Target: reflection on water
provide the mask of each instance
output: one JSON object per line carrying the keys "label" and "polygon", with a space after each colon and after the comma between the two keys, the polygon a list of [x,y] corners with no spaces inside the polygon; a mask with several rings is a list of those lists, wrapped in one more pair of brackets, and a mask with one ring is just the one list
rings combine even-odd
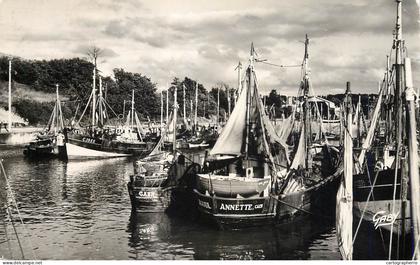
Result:
{"label": "reflection on water", "polygon": [[[339,259],[334,228],[329,224],[323,224],[321,220],[305,220],[297,224],[278,227],[257,228],[235,231],[220,231],[190,219],[170,217],[163,213],[131,214],[131,208],[126,186],[129,176],[133,171],[132,162],[126,159],[115,159],[94,161],[66,162],[55,160],[32,161],[23,158],[22,149],[4,148],[0,150],[0,157],[4,158],[4,164],[17,199],[23,219],[30,233],[37,257],[41,259],[262,259]],[[4,213],[0,211],[0,256],[19,258],[19,248],[15,237],[11,237],[13,230]],[[28,237],[22,238],[24,251],[31,259],[29,241]],[[9,248],[6,238],[6,232],[11,239]],[[23,234],[23,228],[17,224],[17,230]],[[4,220],[7,228],[3,227]]]}

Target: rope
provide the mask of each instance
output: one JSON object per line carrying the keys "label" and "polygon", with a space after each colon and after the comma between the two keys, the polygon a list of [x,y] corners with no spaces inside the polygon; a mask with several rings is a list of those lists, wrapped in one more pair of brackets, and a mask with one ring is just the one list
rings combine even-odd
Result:
{"label": "rope", "polygon": [[15,233],[18,243],[21,253],[22,259],[25,259],[25,257],[22,245],[17,231],[16,228],[15,224],[12,217],[12,213],[10,211],[9,207],[7,206],[6,210],[8,214],[12,224],[13,229]]}
{"label": "rope", "polygon": [[281,68],[287,68],[302,67],[302,64],[296,65],[282,65],[271,63],[264,61],[260,60],[256,60],[256,62],[265,64]]}
{"label": "rope", "polygon": [[37,259],[37,257],[34,251],[34,248],[31,239],[30,234],[27,229],[24,223],[19,210],[15,197],[7,176],[1,158],[0,160],[0,167],[6,181],[6,186],[11,196],[12,201],[15,207],[19,217],[20,222],[22,225],[25,232],[29,237],[28,239],[34,259]]}
{"label": "rope", "polygon": [[[396,193],[397,177],[398,169],[400,166],[400,152],[401,144],[399,141],[397,144],[397,151],[395,159],[395,164],[394,183],[393,197],[392,204],[392,214],[394,214],[395,210],[395,203]],[[390,232],[389,247],[388,259],[391,260],[392,249],[393,231],[393,226],[392,224]],[[405,222],[405,220],[402,221]],[[401,181],[402,183],[402,178]]]}
{"label": "rope", "polygon": [[[7,225],[4,219],[3,222],[3,223],[5,234],[6,239],[8,246],[9,253],[11,257],[11,259],[14,259],[13,254],[12,247],[11,249],[10,238],[9,240],[7,229],[8,231],[7,226]],[[6,211],[6,207],[5,205],[5,209]]]}
{"label": "rope", "polygon": [[270,197],[274,199],[280,203],[281,203],[289,207],[293,208],[297,210],[305,213],[311,215],[324,218],[327,219],[333,220],[333,218],[332,216],[328,216],[314,213],[306,210],[300,207],[297,207],[290,204],[275,197],[270,194]]}
{"label": "rope", "polygon": [[414,250],[413,248],[413,253],[412,260],[415,260],[416,258],[415,253],[414,255],[415,251],[419,246],[420,236],[417,241]]}
{"label": "rope", "polygon": [[79,125],[79,124],[83,117],[87,109],[88,108],[93,95],[93,91],[92,89],[92,93],[91,93],[87,103],[84,110],[81,115],[78,121],[76,122],[75,126]]}
{"label": "rope", "polygon": [[[353,238],[352,246],[354,246],[355,241],[357,237],[358,232],[360,228],[364,215],[367,209],[367,203],[366,203],[363,210],[362,213],[361,217],[360,217],[358,225],[356,229],[356,231]],[[373,184],[372,183],[371,189],[368,195],[367,200],[366,202],[369,202],[370,198],[373,193],[373,190],[376,183],[376,181],[380,171],[378,170],[376,173]],[[367,173],[370,180],[370,175],[369,170],[366,163],[367,171]]]}

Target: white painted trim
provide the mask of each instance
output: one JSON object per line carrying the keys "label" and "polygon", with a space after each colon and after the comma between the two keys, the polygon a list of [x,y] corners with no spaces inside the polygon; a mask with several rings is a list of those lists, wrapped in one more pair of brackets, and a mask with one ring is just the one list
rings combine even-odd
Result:
{"label": "white painted trim", "polygon": [[73,159],[94,158],[105,158],[120,157],[124,157],[131,156],[131,154],[126,154],[110,152],[99,151],[90,149],[83,147],[78,146],[70,143],[66,143],[67,158],[69,159]]}

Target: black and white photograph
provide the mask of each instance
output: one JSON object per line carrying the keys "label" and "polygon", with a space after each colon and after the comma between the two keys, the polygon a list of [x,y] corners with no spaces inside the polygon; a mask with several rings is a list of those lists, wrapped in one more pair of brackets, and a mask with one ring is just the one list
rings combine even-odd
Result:
{"label": "black and white photograph", "polygon": [[136,261],[216,261],[273,260],[283,263],[287,261],[382,261],[387,264],[416,264],[420,256],[420,179],[419,175],[420,109],[420,0],[260,0],[178,0],[0,0],[0,264],[53,264],[71,260],[82,264],[105,261],[115,264]]}

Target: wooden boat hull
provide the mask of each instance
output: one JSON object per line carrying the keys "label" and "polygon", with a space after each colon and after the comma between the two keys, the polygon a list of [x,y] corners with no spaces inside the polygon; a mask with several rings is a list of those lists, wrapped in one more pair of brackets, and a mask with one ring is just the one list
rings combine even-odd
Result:
{"label": "wooden boat hull", "polygon": [[277,204],[276,200],[270,197],[252,198],[243,198],[239,199],[233,198],[225,198],[207,195],[202,193],[195,189],[194,191],[197,196],[199,211],[203,214],[205,218],[216,224],[220,229],[231,228],[239,228],[251,226],[266,225],[273,224],[275,219],[275,208]]}
{"label": "wooden boat hull", "polygon": [[202,192],[207,190],[219,197],[237,197],[237,195],[244,197],[248,197],[260,194],[262,192],[266,189],[270,182],[270,178],[261,178],[263,179],[252,178],[248,181],[244,181],[243,178],[220,178],[220,176],[214,176],[206,174],[198,174],[198,180],[197,189]]}
{"label": "wooden boat hull", "polygon": [[82,135],[68,135],[66,141],[66,145],[67,159],[92,159],[109,158],[120,157],[137,156],[142,157],[146,155],[151,151],[153,147],[153,143],[148,143],[144,142],[140,143],[129,143],[123,142],[111,141],[104,139],[97,139],[90,137]]}
{"label": "wooden boat hull", "polygon": [[[133,211],[142,212],[162,212],[167,210],[181,213],[181,212],[190,214],[196,211],[196,200],[192,188],[194,178],[198,172],[200,167],[199,163],[203,159],[204,153],[193,153],[191,154],[181,155],[177,158],[175,163],[168,168],[162,168],[155,170],[151,167],[147,170],[139,172],[134,176],[130,176],[130,180],[127,185]],[[147,161],[148,158],[141,160],[140,165],[147,163],[151,164],[165,162],[164,160],[160,161]]]}
{"label": "wooden boat hull", "polygon": [[138,212],[163,212],[169,207],[171,200],[172,192],[173,188],[151,187],[137,187],[133,185],[129,182],[127,185],[132,206],[132,210]]}
{"label": "wooden boat hull", "polygon": [[31,147],[27,146],[24,150],[23,152],[26,157],[35,158],[42,158],[53,157],[58,156],[58,151],[56,152],[54,147],[50,146],[44,147]]}
{"label": "wooden boat hull", "polygon": [[339,183],[339,177],[341,172],[340,167],[337,172],[317,184],[305,189],[284,195],[279,195],[271,194],[266,197],[238,198],[220,197],[216,195],[210,195],[199,190],[194,190],[198,198],[198,210],[213,221],[221,228],[236,228],[274,224],[284,224],[294,222],[305,216],[310,215],[323,218],[333,218],[335,206],[335,198]]}
{"label": "wooden boat hull", "polygon": [[132,154],[128,153],[119,153],[108,151],[103,151],[95,150],[91,148],[80,146],[79,145],[68,142],[66,144],[67,159],[91,159],[106,158],[125,157],[132,156]]}
{"label": "wooden boat hull", "polygon": [[31,141],[28,145],[26,145],[24,150],[23,152],[26,157],[35,158],[46,158],[55,157],[59,155],[59,149],[56,140],[56,136],[52,135],[47,135],[49,136],[39,136],[35,141]]}
{"label": "wooden boat hull", "polygon": [[[362,174],[354,175],[353,192],[354,196],[353,207],[354,216],[353,221],[353,228],[358,227],[360,222],[360,228],[356,237],[355,246],[360,242],[368,242],[368,246],[363,248],[355,247],[354,254],[361,259],[388,259],[389,253],[391,230],[393,235],[392,252],[391,259],[411,259],[412,256],[411,251],[413,243],[411,241],[411,217],[409,196],[403,203],[400,199],[401,193],[400,185],[401,181],[401,171],[397,171],[397,179],[395,179],[395,169],[386,169],[379,172],[374,188],[370,184],[376,173],[370,173],[371,181],[368,175]],[[395,191],[395,202],[393,199],[395,181],[397,184]],[[372,195],[368,196],[372,189]]]}
{"label": "wooden boat hull", "polygon": [[[390,230],[383,226],[376,229],[374,223],[366,219],[362,219],[358,233],[353,246],[353,257],[357,257],[358,260],[388,260],[389,256]],[[396,233],[391,233],[393,234],[391,258],[393,260],[403,259],[410,260],[412,259],[412,248],[414,244],[411,233],[405,234],[404,235]],[[354,217],[353,224],[353,235],[356,229],[359,225],[359,219]],[[393,231],[398,231],[398,229],[393,229]]]}

